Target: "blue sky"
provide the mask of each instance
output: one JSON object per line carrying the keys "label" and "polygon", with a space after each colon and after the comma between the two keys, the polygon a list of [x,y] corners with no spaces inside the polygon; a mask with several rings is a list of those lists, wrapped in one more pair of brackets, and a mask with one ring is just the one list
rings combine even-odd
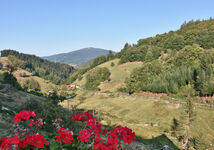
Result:
{"label": "blue sky", "polygon": [[43,56],[75,50],[87,47],[94,47],[114,50],[119,52],[126,42],[131,43],[136,43],[139,39],[178,29],[183,22],[193,19],[207,19],[211,16],[214,17],[214,0],[0,0],[0,49],[13,49],[30,54],[35,54],[39,56]]}

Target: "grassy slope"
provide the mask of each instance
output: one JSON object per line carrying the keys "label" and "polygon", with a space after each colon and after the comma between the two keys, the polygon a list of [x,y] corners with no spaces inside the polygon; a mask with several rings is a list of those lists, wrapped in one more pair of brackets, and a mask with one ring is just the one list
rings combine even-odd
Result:
{"label": "grassy slope", "polygon": [[10,110],[7,110],[9,111],[0,109],[0,135],[3,136],[12,133],[8,127],[12,126],[13,125],[12,118],[14,115],[14,111],[15,111],[21,107],[26,101],[31,100],[39,100],[43,101],[44,99],[44,98],[30,94],[14,89],[14,88],[7,84],[1,84],[2,79],[2,75],[3,71],[0,70],[0,105],[2,109],[2,106]]}
{"label": "grassy slope", "polygon": [[[142,62],[137,62],[127,63],[119,65],[118,66],[119,59],[115,59],[111,61],[109,61],[96,67],[106,67],[110,70],[111,74],[110,78],[112,79],[110,80],[112,81],[108,82],[101,83],[99,87],[100,87],[101,91],[105,91],[116,92],[119,87],[123,86],[124,82],[126,77],[129,77],[130,74],[134,68],[141,66]],[[83,75],[83,79],[80,81],[75,81],[74,83],[79,85],[83,88],[86,81],[86,77],[87,73]],[[113,62],[116,65],[113,67],[111,67],[111,63]]]}
{"label": "grassy slope", "polygon": [[[183,110],[182,105],[178,103],[170,103],[166,101],[155,101],[145,97],[141,96],[112,95],[110,95],[84,91],[78,91],[78,96],[71,100],[72,101],[67,101],[61,104],[65,107],[71,108],[75,106],[81,109],[90,110],[94,110],[98,111],[100,116],[103,120],[102,122],[108,125],[120,124],[126,126],[130,127],[135,130],[136,134],[144,139],[157,139],[162,145],[171,143],[165,138],[160,139],[156,137],[162,137],[163,134],[166,134],[169,139],[174,142],[174,143],[178,148],[180,144],[168,133],[173,118],[179,119],[180,115]],[[121,65],[117,65],[119,59],[115,59],[98,66],[99,67],[106,67],[110,69],[111,75],[111,82],[105,82],[100,84],[101,91],[108,91],[115,92],[117,88],[122,86],[126,77],[128,77],[131,71],[142,64],[142,62],[128,63]],[[202,134],[205,138],[208,143],[214,143],[214,128],[213,124],[214,116],[214,109],[209,107],[201,106],[197,106],[196,109],[197,114],[197,118],[194,123],[193,132],[195,136]],[[81,81],[76,81],[75,84],[79,84],[82,88],[85,82],[86,73]],[[115,63],[114,67],[110,66],[111,62]],[[144,140],[145,143],[151,140]]]}

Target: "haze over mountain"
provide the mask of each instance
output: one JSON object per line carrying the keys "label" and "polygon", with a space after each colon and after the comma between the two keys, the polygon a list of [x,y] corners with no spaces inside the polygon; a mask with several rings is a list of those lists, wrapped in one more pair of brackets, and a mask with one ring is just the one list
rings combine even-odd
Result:
{"label": "haze over mountain", "polygon": [[109,50],[105,50],[105,49],[89,47],[90,48],[85,48],[78,50],[66,53],[62,53],[49,56],[41,57],[50,61],[51,61],[63,63],[75,65],[78,65],[82,63],[87,62],[93,59],[98,56],[103,55],[107,55],[109,52]]}

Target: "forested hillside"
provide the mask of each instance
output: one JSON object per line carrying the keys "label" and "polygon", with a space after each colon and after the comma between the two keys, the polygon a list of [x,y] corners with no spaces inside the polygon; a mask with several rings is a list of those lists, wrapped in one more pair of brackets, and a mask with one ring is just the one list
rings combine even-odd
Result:
{"label": "forested hillside", "polygon": [[53,82],[57,84],[65,82],[66,78],[74,71],[74,68],[72,66],[65,64],[51,62],[47,60],[41,59],[41,58],[34,55],[23,54],[13,50],[2,50],[1,53],[1,57],[8,57],[11,62],[18,67],[19,67],[33,73],[33,75],[36,75],[43,78],[47,80],[51,80]]}
{"label": "forested hillside", "polygon": [[136,43],[138,44],[130,45],[127,42],[121,52],[117,53],[117,57],[121,58],[121,59],[120,63],[136,61],[150,61],[159,58],[159,55],[160,57],[162,53],[169,53],[172,51],[178,51],[188,45],[198,44],[201,48],[208,49],[213,48],[214,46],[213,40],[214,38],[214,19],[209,19],[211,20],[201,21],[191,21],[187,23],[186,22],[182,24],[180,29],[176,31],[171,31],[167,33],[162,34],[158,34],[154,37],[150,37],[145,39],[141,39]]}
{"label": "forested hillside", "polygon": [[[203,21],[192,21],[183,24],[179,30],[170,32],[139,40],[138,43],[133,45],[125,44],[124,48],[120,52],[116,54],[116,57],[120,58],[119,64],[127,62],[141,61],[144,62],[142,66],[138,68],[134,69],[129,78],[126,79],[126,91],[130,93],[141,91],[148,91],[158,93],[186,94],[191,95],[197,95],[201,96],[210,95],[210,96],[214,94],[214,24],[214,19]],[[189,91],[186,93],[183,91]]]}

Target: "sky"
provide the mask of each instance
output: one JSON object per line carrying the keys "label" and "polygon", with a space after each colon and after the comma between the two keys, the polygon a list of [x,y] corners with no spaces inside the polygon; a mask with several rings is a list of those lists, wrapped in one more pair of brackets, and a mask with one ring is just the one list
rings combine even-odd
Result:
{"label": "sky", "polygon": [[192,20],[214,18],[214,0],[0,0],[0,50],[5,49],[13,49],[23,53],[32,54],[39,56],[45,56],[72,51],[87,47],[94,47],[117,51],[117,52],[121,50],[126,42],[132,44],[137,43],[138,40],[144,38],[167,32],[171,30],[177,30],[185,20],[186,21]]}

